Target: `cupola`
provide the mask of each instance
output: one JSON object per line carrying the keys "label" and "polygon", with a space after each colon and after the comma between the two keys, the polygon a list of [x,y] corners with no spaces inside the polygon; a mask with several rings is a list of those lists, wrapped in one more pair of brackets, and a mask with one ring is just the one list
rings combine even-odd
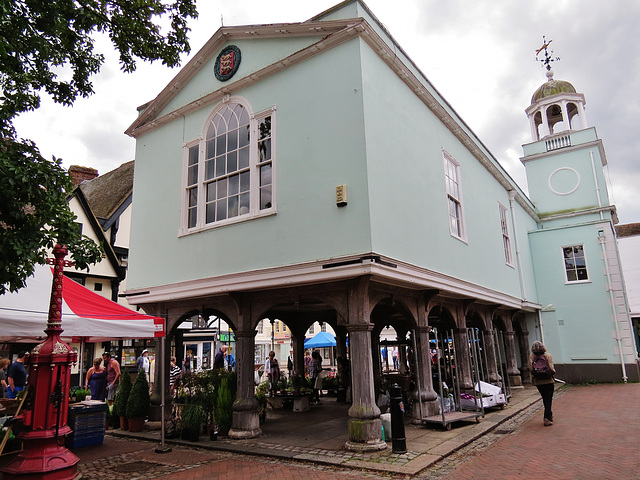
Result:
{"label": "cupola", "polygon": [[562,80],[553,79],[554,73],[549,64],[554,60],[549,55],[547,48],[551,41],[544,43],[543,47],[538,50],[537,55],[544,50],[545,57],[542,61],[546,66],[547,81],[536,90],[532,97],[531,104],[526,110],[530,125],[533,142],[572,131],[581,130],[587,128],[585,109],[586,102],[583,94],[577,93],[572,83]]}

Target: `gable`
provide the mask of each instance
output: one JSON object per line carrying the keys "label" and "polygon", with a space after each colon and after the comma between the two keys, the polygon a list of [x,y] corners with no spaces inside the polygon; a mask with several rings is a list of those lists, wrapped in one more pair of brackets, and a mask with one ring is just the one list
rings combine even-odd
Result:
{"label": "gable", "polygon": [[232,45],[237,47],[241,53],[241,61],[238,69],[234,76],[229,82],[245,77],[264,69],[271,65],[275,64],[321,40],[319,36],[309,37],[267,38],[256,41],[250,38],[231,40],[220,45],[217,52],[199,69],[189,81],[168,103],[160,112],[158,116],[161,117],[168,114],[217,91],[225,88],[228,82],[224,82],[217,79],[214,73],[214,67],[218,54],[227,47]]}

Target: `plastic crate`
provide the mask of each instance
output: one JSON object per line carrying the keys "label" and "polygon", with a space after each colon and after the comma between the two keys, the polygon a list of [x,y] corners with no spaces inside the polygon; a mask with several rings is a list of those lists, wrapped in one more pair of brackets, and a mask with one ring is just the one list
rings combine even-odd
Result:
{"label": "plastic crate", "polygon": [[103,444],[104,438],[104,434],[98,435],[87,435],[79,436],[74,434],[67,437],[65,444],[66,447],[71,449]]}

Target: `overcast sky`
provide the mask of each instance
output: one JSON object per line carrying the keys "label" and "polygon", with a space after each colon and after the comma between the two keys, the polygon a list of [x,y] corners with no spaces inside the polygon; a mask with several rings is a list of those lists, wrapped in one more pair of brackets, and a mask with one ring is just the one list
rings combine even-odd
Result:
{"label": "overcast sky", "polygon": [[[552,40],[551,48],[561,60],[554,64],[555,79],[570,81],[578,92],[585,94],[587,120],[603,141],[609,164],[610,187],[621,223],[640,222],[640,203],[637,198],[640,175],[640,37],[640,2],[625,0],[539,0],[528,2],[517,0],[365,0],[368,6],[422,71],[525,191],[526,187],[521,145],[531,141],[525,108],[529,106],[533,92],[546,80],[544,68],[535,59],[535,50],[542,45],[542,36]],[[95,168],[103,174],[134,158],[134,140],[123,133],[136,117],[136,107],[154,98],[177,72],[158,64],[141,64],[133,74],[122,73],[108,41],[99,41],[99,48],[108,58],[100,74],[94,78],[94,96],[77,101],[72,108],[57,106],[45,98],[40,109],[19,119],[17,125],[20,135],[36,141],[43,155],[61,157],[65,166],[76,164]],[[226,26],[303,21],[337,4],[339,0],[198,0],[199,18],[191,23],[191,44],[193,55],[221,25],[221,18]]]}

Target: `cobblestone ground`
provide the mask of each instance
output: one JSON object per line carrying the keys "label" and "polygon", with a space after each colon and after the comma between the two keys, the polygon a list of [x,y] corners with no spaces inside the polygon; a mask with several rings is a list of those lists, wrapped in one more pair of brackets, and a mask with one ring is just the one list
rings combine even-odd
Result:
{"label": "cobblestone ground", "polygon": [[170,453],[155,453],[155,445],[145,442],[107,437],[103,446],[78,449],[77,454],[82,458],[78,469],[86,480],[123,479],[131,480],[144,479],[184,480],[207,479],[247,480],[271,478],[281,480],[347,480],[380,478],[396,480],[425,479],[467,480],[484,479],[496,480],[542,478],[565,480],[640,479],[640,469],[636,466],[640,455],[640,410],[639,406],[640,384],[578,386],[563,390],[554,399],[554,426],[543,427],[540,403],[524,410],[475,441],[414,476],[337,467],[291,460],[286,460],[175,446]]}

